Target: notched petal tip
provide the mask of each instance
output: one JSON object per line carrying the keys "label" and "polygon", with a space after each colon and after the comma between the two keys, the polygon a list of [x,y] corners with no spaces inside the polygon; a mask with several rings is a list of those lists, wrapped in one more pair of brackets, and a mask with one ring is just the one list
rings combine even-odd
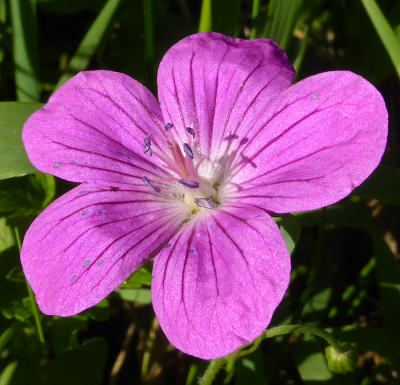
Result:
{"label": "notched petal tip", "polygon": [[251,40],[236,39],[214,32],[203,32],[185,38],[170,48],[161,61],[158,72],[158,90],[164,121],[173,123],[176,135],[184,142],[189,135],[196,132],[196,145],[202,154],[213,158],[221,148],[225,137],[231,133],[241,132],[243,127],[247,127],[264,109],[269,100],[291,85],[295,72],[283,50],[275,43],[267,39]]}

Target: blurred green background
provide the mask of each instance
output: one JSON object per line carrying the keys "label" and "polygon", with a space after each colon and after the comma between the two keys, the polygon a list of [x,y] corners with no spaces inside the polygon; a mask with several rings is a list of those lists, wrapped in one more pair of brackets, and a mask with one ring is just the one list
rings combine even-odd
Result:
{"label": "blurred green background", "polygon": [[[294,327],[278,337],[266,334],[250,351],[242,351],[222,363],[214,384],[258,385],[275,384],[362,384],[400,384],[400,250],[400,171],[399,152],[400,2],[396,0],[253,0],[0,0],[0,171],[0,384],[92,385],[99,384],[196,384],[209,363],[181,354],[168,344],[159,327],[151,306],[151,264],[142,269],[99,305],[77,316],[69,318],[47,317],[39,313],[20,266],[18,248],[20,240],[31,221],[52,201],[73,185],[36,172],[27,159],[19,137],[26,118],[46,101],[52,92],[77,72],[86,69],[108,69],[126,73],[144,84],[156,94],[156,75],[158,64],[168,48],[183,37],[198,31],[211,30],[242,38],[269,38],[278,42],[286,51],[297,71],[296,81],[319,72],[338,69],[352,70],[372,82],[384,95],[390,118],[390,135],[383,162],[370,179],[345,200],[323,210],[277,218],[292,254],[293,272],[289,291],[275,315],[271,326],[292,324],[311,325],[322,329]],[[337,342],[349,355],[343,358],[324,349]]]}

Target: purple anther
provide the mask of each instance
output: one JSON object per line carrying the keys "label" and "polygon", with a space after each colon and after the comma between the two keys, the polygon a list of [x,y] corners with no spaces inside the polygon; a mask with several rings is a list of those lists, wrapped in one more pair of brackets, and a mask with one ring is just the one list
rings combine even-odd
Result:
{"label": "purple anther", "polygon": [[144,177],[143,175],[142,180],[146,186],[147,186],[153,191],[158,193],[161,192],[161,189],[152,185],[148,178],[145,175]]}
{"label": "purple anther", "polygon": [[195,136],[195,132],[193,128],[191,127],[186,127],[186,131],[191,135],[192,135],[193,139]]}
{"label": "purple anther", "polygon": [[199,187],[199,183],[194,181],[184,180],[186,179],[180,179],[178,182],[183,185],[190,188],[197,188]]}
{"label": "purple anther", "polygon": [[190,146],[186,143],[184,143],[184,151],[191,159],[195,159],[194,158],[193,152]]}
{"label": "purple anther", "polygon": [[148,153],[149,156],[152,156],[151,145],[151,137],[149,133],[145,138],[144,141],[145,144],[144,149],[144,153]]}
{"label": "purple anther", "polygon": [[151,146],[150,144],[146,144],[144,148],[144,153],[148,153],[149,156],[152,156]]}
{"label": "purple anther", "polygon": [[206,198],[195,198],[194,200],[195,204],[199,207],[210,209],[214,209],[218,206],[216,202],[214,200],[212,196],[210,196]]}
{"label": "purple anther", "polygon": [[170,130],[173,126],[173,124],[171,123],[167,123],[165,126],[165,130],[167,131],[171,131]]}

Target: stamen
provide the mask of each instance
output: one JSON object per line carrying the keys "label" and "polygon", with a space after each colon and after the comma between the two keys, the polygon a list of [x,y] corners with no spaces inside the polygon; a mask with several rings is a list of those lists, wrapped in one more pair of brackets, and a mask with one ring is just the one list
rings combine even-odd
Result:
{"label": "stamen", "polygon": [[173,126],[173,124],[171,123],[167,123],[165,126],[165,130],[167,131],[171,131],[170,130]]}
{"label": "stamen", "polygon": [[146,145],[144,148],[144,153],[148,153],[149,156],[152,156],[152,152],[150,146],[151,145]]}
{"label": "stamen", "polygon": [[178,182],[183,185],[190,188],[197,188],[199,187],[199,183],[194,181],[184,180],[186,179],[180,179]]}
{"label": "stamen", "polygon": [[195,198],[194,200],[195,204],[199,207],[210,209],[215,209],[217,206],[217,204],[214,200],[212,196],[210,196],[206,198]]}
{"label": "stamen", "polygon": [[188,144],[186,143],[184,143],[184,152],[192,159],[194,159],[193,151],[192,150]]}
{"label": "stamen", "polygon": [[151,145],[151,136],[149,135],[147,135],[144,140],[145,145],[144,149],[144,153],[148,153],[149,156],[152,156]]}
{"label": "stamen", "polygon": [[187,132],[191,135],[192,135],[193,139],[195,136],[195,132],[192,127],[186,127]]}
{"label": "stamen", "polygon": [[142,180],[144,183],[146,185],[153,191],[158,193],[161,192],[161,189],[152,185],[148,178],[145,175],[144,177],[143,175]]}

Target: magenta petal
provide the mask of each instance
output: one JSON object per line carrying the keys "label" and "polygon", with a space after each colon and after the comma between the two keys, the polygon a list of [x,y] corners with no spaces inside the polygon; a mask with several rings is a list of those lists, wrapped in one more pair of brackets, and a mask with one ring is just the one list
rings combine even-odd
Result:
{"label": "magenta petal", "polygon": [[144,153],[144,140],[147,135],[151,135],[153,143],[165,148],[164,131],[159,104],[152,94],[142,85],[126,75],[109,71],[92,71],[79,73],[53,94],[44,108],[33,114],[24,126],[23,135],[24,144],[31,162],[41,171],[72,181],[81,182],[103,182],[122,185],[139,183],[143,175],[166,175],[159,165],[156,156],[150,157]]}
{"label": "magenta petal", "polygon": [[185,217],[185,212],[172,205],[167,206],[157,195],[137,190],[122,190],[110,192],[91,185],[82,184],[61,197],[47,208],[31,225],[24,239],[21,255],[21,260],[25,274],[36,296],[41,311],[50,315],[69,316],[82,311],[96,304],[117,287],[157,249],[163,241],[174,234]]}
{"label": "magenta petal", "polygon": [[277,213],[316,209],[336,202],[346,196],[366,179],[379,163],[386,145],[388,124],[388,116],[383,98],[373,85],[354,73],[337,71],[319,74],[308,78],[291,87],[276,98],[265,112],[265,116],[248,134],[251,140],[242,147],[240,157],[231,177],[233,182],[241,187],[237,198]]}
{"label": "magenta petal", "polygon": [[153,269],[152,297],[154,309],[161,326],[170,342],[183,352],[205,359],[211,359],[223,356],[256,338],[267,327],[276,308],[282,299],[289,282],[290,274],[290,258],[284,241],[275,222],[261,210],[245,206],[231,206],[190,222],[178,232],[156,258]]}
{"label": "magenta petal", "polygon": [[164,119],[174,124],[174,131],[181,142],[186,142],[188,137],[185,128],[192,125],[199,143],[201,153],[213,158],[222,145],[234,140],[237,131],[254,121],[272,98],[291,85],[294,75],[294,71],[285,54],[278,45],[270,40],[257,40],[251,41],[231,38],[217,33],[206,32],[190,36],[175,44],[166,54],[161,62],[158,73],[158,92]]}

